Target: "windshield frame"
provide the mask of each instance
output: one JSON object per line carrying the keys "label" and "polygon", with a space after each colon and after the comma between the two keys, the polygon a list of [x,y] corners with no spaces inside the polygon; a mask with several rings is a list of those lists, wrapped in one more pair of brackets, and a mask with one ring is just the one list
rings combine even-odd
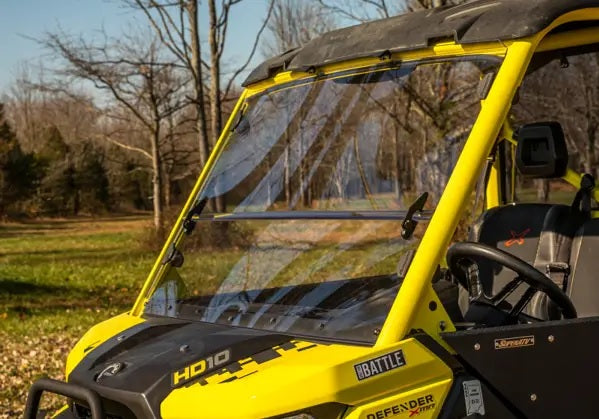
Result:
{"label": "windshield frame", "polygon": [[[229,139],[230,133],[245,105],[248,98],[272,88],[279,89],[288,87],[292,84],[309,83],[316,81],[323,77],[331,77],[380,71],[382,67],[387,68],[395,62],[401,61],[400,56],[405,55],[415,57],[409,64],[416,64],[420,62],[445,61],[458,58],[483,57],[494,57],[500,60],[506,55],[507,45],[495,43],[488,45],[488,49],[472,48],[471,52],[467,53],[468,48],[461,46],[456,46],[437,51],[433,54],[420,52],[411,52],[393,55],[389,63],[380,64],[380,59],[363,59],[341,64],[331,65],[330,71],[317,74],[311,73],[292,74],[287,72],[278,75],[266,82],[261,82],[244,90],[224,129],[220,139],[211,155],[207,164],[202,172],[178,221],[175,225],[156,264],[144,286],[132,311],[136,315],[142,315],[144,304],[148,301],[157,285],[169,269],[166,263],[169,255],[183,239],[184,233],[183,223],[203,189],[217,159]],[[398,295],[389,313],[390,318],[393,311],[397,311]],[[438,310],[444,320],[451,324],[444,310]],[[412,304],[401,309],[400,312],[414,311]],[[475,125],[479,123],[482,107],[476,120]],[[504,65],[501,61],[498,65],[499,73]],[[426,288],[425,281],[420,281],[422,289]],[[408,313],[407,318],[413,318],[413,313]],[[423,252],[419,250],[417,254]],[[496,76],[494,86],[497,80]]]}

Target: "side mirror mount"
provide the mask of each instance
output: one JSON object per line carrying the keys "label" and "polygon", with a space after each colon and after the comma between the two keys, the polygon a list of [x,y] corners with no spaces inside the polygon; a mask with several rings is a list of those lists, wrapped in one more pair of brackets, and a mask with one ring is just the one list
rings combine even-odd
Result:
{"label": "side mirror mount", "polygon": [[517,134],[518,140],[516,152],[516,163],[519,170],[525,177],[544,178],[556,178],[564,176],[567,170],[568,160],[568,156],[567,147],[563,130],[559,122],[541,122],[539,123],[527,124],[520,127]]}

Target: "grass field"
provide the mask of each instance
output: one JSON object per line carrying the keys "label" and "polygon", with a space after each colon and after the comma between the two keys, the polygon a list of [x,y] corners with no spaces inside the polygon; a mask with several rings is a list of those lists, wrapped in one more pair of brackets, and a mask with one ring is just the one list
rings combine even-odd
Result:
{"label": "grass field", "polygon": [[[145,250],[139,244],[150,223],[148,218],[139,216],[117,218],[40,221],[26,223],[0,224],[0,359],[3,367],[0,372],[0,417],[20,417],[29,384],[40,376],[63,378],[64,363],[67,353],[81,335],[93,324],[129,309],[155,258],[156,252]],[[62,404],[58,398],[44,398],[43,407],[54,408]]]}
{"label": "grass field", "polygon": [[[150,217],[130,216],[115,218],[38,221],[0,224],[0,363],[0,418],[21,417],[28,388],[35,379],[44,376],[62,379],[66,356],[79,337],[94,324],[129,309],[151,268],[157,253],[146,248],[151,227]],[[312,279],[319,277],[313,273],[324,268],[324,253],[335,255],[335,262],[325,262],[328,270],[321,273],[327,277],[348,267],[364,262],[370,273],[374,265],[366,263],[377,242],[374,238],[389,240],[395,231],[392,227],[387,230],[388,238],[377,229],[372,242],[366,241],[366,248],[336,247],[337,242],[350,242],[355,226],[346,230],[338,226],[325,236],[333,242],[322,242],[325,248],[316,248],[284,263],[286,251],[265,253],[264,258],[275,258],[284,269],[272,271],[288,282],[293,278],[304,278],[301,274],[306,266]],[[244,245],[226,250],[196,249],[186,253],[187,261],[181,272],[187,279],[191,295],[197,295],[200,289],[212,291],[242,255]],[[268,244],[284,244],[289,238],[303,244],[317,240],[290,223],[286,228],[296,228],[292,231],[271,229],[260,239]],[[64,404],[60,398],[46,396],[41,405],[51,411]],[[259,233],[243,228],[236,233],[245,239]],[[198,238],[212,236],[198,225]],[[384,262],[396,263],[397,255],[390,253]],[[201,283],[194,284],[193,280],[201,270]],[[259,261],[259,251],[251,256]],[[335,247],[335,251],[326,248],[326,244]],[[383,249],[394,250],[388,244]],[[264,266],[279,266],[270,262]],[[316,231],[326,231],[323,226]]]}

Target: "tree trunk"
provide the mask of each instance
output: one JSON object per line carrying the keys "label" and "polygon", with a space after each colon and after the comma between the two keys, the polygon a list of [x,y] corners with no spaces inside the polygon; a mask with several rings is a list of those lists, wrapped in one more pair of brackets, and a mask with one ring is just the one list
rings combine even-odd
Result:
{"label": "tree trunk", "polygon": [[215,0],[208,0],[210,25],[209,37],[210,55],[211,63],[210,67],[211,87],[210,95],[211,109],[211,123],[212,145],[215,144],[220,134],[222,127],[220,80],[220,54],[218,42],[218,33]]}
{"label": "tree trunk", "polygon": [[79,214],[80,208],[80,192],[78,189],[74,191],[73,204],[73,215],[76,216]]}
{"label": "tree trunk", "polygon": [[[208,0],[210,30],[209,31],[209,40],[211,64],[210,69],[211,87],[210,91],[211,131],[212,140],[210,145],[214,146],[219,138],[222,128],[222,110],[220,86],[220,54],[218,42],[218,24],[217,20],[215,0]],[[225,212],[226,203],[223,196],[219,196],[215,198],[217,212]]]}
{"label": "tree trunk", "polygon": [[153,195],[154,227],[160,241],[162,239],[164,225],[162,201],[163,195],[162,180],[162,165],[159,147],[159,137],[160,135],[159,128],[156,128],[151,138],[152,173]]}
{"label": "tree trunk", "polygon": [[290,176],[289,166],[290,160],[290,145],[288,133],[286,131],[285,135],[286,139],[286,145],[284,153],[284,186],[286,207],[289,211],[291,204],[291,199]]}
{"label": "tree trunk", "polygon": [[186,7],[188,15],[191,41],[192,63],[192,68],[194,79],[195,102],[196,120],[196,128],[198,132],[198,144],[201,164],[203,168],[207,161],[209,155],[210,149],[208,138],[204,100],[204,91],[201,60],[201,45],[199,39],[198,8],[196,0],[186,2]]}
{"label": "tree trunk", "polygon": [[536,184],[537,190],[537,198],[538,202],[548,202],[549,198],[549,194],[550,190],[549,186],[549,181],[544,179],[537,179],[533,182]]}
{"label": "tree trunk", "polygon": [[171,177],[169,172],[166,167],[165,168],[163,164],[162,175],[163,194],[164,198],[163,205],[168,211],[171,205]]}
{"label": "tree trunk", "polygon": [[394,186],[396,197],[399,203],[403,193],[402,188],[402,184],[400,178],[402,174],[401,168],[403,162],[399,159],[404,159],[404,155],[400,155],[399,140],[399,127],[395,125],[393,140],[393,157],[394,161],[393,168],[394,182]]}

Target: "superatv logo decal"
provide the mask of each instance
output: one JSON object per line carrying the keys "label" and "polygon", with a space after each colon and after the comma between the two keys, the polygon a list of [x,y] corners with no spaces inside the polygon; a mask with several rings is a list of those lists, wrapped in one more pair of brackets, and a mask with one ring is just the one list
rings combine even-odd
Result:
{"label": "superatv logo decal", "polygon": [[231,358],[230,350],[228,349],[218,353],[199,360],[199,361],[193,363],[179,371],[175,371],[172,375],[171,383],[173,387],[181,385],[199,376],[204,373],[212,370],[226,363]]}
{"label": "superatv logo decal", "polygon": [[531,336],[524,336],[507,338],[495,339],[494,342],[494,347],[496,350],[503,349],[515,348],[529,346],[534,346],[535,343],[534,336],[530,335]]}
{"label": "superatv logo decal", "polygon": [[435,404],[433,394],[429,394],[424,396],[416,398],[400,403],[395,404],[385,408],[366,415],[366,419],[382,419],[402,414],[406,414],[405,417],[415,417],[419,415],[423,412],[435,409]]}
{"label": "superatv logo decal", "polygon": [[373,377],[377,375],[406,365],[406,362],[402,350],[397,350],[397,351],[383,355],[379,357],[359,363],[354,365],[355,372],[358,380],[362,380]]}

